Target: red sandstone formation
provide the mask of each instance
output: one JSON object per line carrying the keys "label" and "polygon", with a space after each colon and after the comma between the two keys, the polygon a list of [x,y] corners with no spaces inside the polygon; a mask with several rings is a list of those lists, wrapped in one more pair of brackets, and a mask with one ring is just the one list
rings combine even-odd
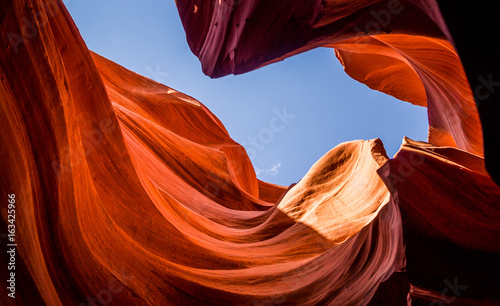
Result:
{"label": "red sandstone formation", "polygon": [[374,89],[390,94],[402,100],[428,108],[429,128],[428,142],[439,145],[456,147],[478,155],[483,155],[482,131],[475,103],[460,61],[452,46],[447,40],[413,35],[378,35],[371,37],[357,38],[336,43],[329,46],[335,48],[339,59],[350,76]]}
{"label": "red sandstone formation", "polygon": [[[177,1],[191,46],[209,74],[243,72],[326,43],[335,45],[348,74],[374,88],[428,108],[434,145],[406,140],[397,155],[389,160],[379,140],[346,142],[337,146],[315,163],[301,181],[287,188],[259,181],[243,148],[231,139],[221,122],[201,103],[182,93],[138,75],[88,50],[61,1],[7,1],[0,3],[0,76],[2,165],[1,194],[16,193],[16,239],[17,245],[16,299],[8,298],[6,285],[1,287],[2,301],[9,305],[65,305],[69,304],[166,305],[253,305],[354,305],[404,300],[411,284],[410,301],[445,302],[489,303],[498,299],[499,208],[500,190],[487,174],[481,154],[481,131],[459,60],[446,39],[444,23],[432,5],[404,3],[418,9],[399,11],[400,7],[389,3],[268,1],[240,2]],[[385,8],[398,12],[390,31],[403,36],[380,35],[368,38],[353,38],[353,25],[370,21],[368,12]],[[2,209],[1,232],[7,232],[7,211]],[[434,50],[430,58],[417,52],[423,47]],[[445,293],[446,281],[461,284]],[[2,264],[2,277],[8,280],[10,271]],[[287,7],[274,17],[276,5]],[[441,112],[448,107],[452,110],[450,119]],[[442,77],[453,67],[453,79]],[[267,26],[266,39],[258,35]],[[379,63],[390,68],[383,72]],[[371,57],[370,65],[361,65]],[[4,262],[9,260],[2,250]]]}
{"label": "red sandstone formation", "polygon": [[[428,304],[435,300],[444,303],[455,301],[467,305],[484,305],[479,301],[498,301],[499,270],[498,261],[500,250],[500,189],[486,172],[483,158],[451,147],[441,147],[426,143],[405,139],[399,152],[378,171],[391,191],[393,197],[397,197],[402,217],[406,259],[406,267],[408,278],[412,286],[411,295],[413,299]],[[459,284],[453,292],[450,283]]]}
{"label": "red sandstone formation", "polygon": [[[384,92],[414,104],[428,107],[429,127],[429,142],[438,145],[451,146],[483,156],[483,139],[481,123],[489,127],[485,137],[488,141],[489,169],[494,173],[499,173],[500,165],[491,145],[498,137],[488,130],[498,130],[499,124],[493,123],[493,112],[499,108],[482,102],[485,113],[491,109],[491,115],[483,114],[480,122],[475,101],[485,102],[498,92],[491,70],[485,69],[484,75],[475,76],[473,80],[475,92],[473,93],[459,57],[453,46],[453,39],[442,16],[437,0],[340,1],[336,0],[318,1],[297,1],[285,0],[267,1],[259,0],[251,1],[227,0],[215,1],[181,0],[177,3],[191,50],[199,57],[204,72],[212,77],[243,73],[317,47],[335,47],[339,59],[350,76],[374,89]],[[483,32],[495,26],[484,26],[479,32]],[[478,80],[483,80],[478,86]]]}

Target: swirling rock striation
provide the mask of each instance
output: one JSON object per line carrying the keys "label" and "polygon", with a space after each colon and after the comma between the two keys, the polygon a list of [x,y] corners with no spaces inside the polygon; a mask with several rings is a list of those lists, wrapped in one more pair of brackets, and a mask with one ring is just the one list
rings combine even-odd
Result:
{"label": "swirling rock striation", "polygon": [[[11,146],[2,148],[3,164],[2,191],[17,194],[18,204],[18,284],[27,284],[17,291],[16,303],[60,305],[111,301],[119,305],[166,304],[249,304],[273,302],[313,304],[367,303],[381,282],[402,265],[402,237],[399,212],[387,188],[376,171],[387,160],[380,141],[356,141],[340,145],[317,162],[301,182],[289,189],[257,180],[251,164],[242,146],[232,141],[220,121],[198,101],[173,89],[140,76],[88,51],[61,2],[30,1],[25,3],[10,1],[2,5],[1,33],[23,33],[19,20],[32,20],[37,33],[14,47],[8,36],[2,36],[2,50],[0,59],[3,133],[0,141]],[[3,276],[9,272],[2,267]]]}
{"label": "swirling rock striation", "polygon": [[[191,50],[200,60],[204,72],[212,77],[244,73],[317,47],[331,47],[336,49],[337,56],[350,76],[372,88],[409,102],[428,108],[429,130],[428,142],[443,146],[452,146],[482,156],[487,148],[487,167],[498,184],[499,160],[497,136],[500,125],[493,119],[500,115],[498,104],[498,62],[493,41],[498,28],[492,8],[478,6],[470,11],[467,5],[453,6],[444,1],[427,0],[347,1],[332,0],[322,1],[301,1],[283,0],[270,2],[261,0],[247,1],[230,0],[218,1],[180,0],[177,4]],[[462,61],[455,48],[454,37],[459,39],[459,50],[465,57],[468,70],[464,71]],[[439,7],[446,9],[446,20],[453,28],[451,34]],[[485,59],[477,51],[476,45],[485,45]],[[461,22],[461,17],[470,15],[469,22]],[[476,105],[482,105],[479,114]],[[487,143],[483,145],[483,136]],[[488,127],[483,131],[482,126]]]}
{"label": "swirling rock striation", "polygon": [[[3,1],[0,8],[0,76],[2,161],[1,194],[17,194],[17,299],[7,298],[7,287],[0,289],[5,304],[36,305],[96,304],[139,305],[187,304],[192,305],[298,304],[305,305],[355,305],[390,300],[396,291],[405,292],[407,284],[392,272],[407,269],[411,298],[425,300],[439,292],[434,281],[456,266],[451,262],[444,272],[435,268],[430,282],[420,273],[436,267],[445,259],[420,260],[428,255],[418,242],[433,241],[447,243],[446,251],[472,252],[477,258],[488,260],[499,253],[498,202],[500,191],[485,171],[474,119],[468,126],[459,121],[441,126],[461,149],[407,141],[393,160],[388,158],[379,139],[341,143],[316,162],[302,180],[287,188],[258,180],[244,148],[231,139],[221,122],[200,102],[180,92],[136,74],[88,50],[61,0]],[[328,43],[344,42],[343,60],[348,53],[352,32],[350,20],[368,21],[367,10],[386,7],[387,3],[316,2],[189,2],[177,2],[193,49],[209,62],[208,71],[247,70],[324,43],[335,28],[339,34]],[[206,12],[217,15],[213,27],[223,27],[248,17],[248,25],[233,25],[257,34],[255,25],[273,26],[262,46],[251,52],[254,36],[242,33],[247,58],[227,46],[225,32],[207,28],[214,20]],[[464,266],[458,269],[471,288],[458,298],[488,303],[498,297],[481,276],[486,266]],[[395,20],[395,31],[402,35],[418,34],[435,43],[444,38],[440,22],[422,24],[416,32],[403,18]],[[438,103],[446,95],[423,98],[426,81],[404,94],[414,103]],[[307,24],[316,29],[284,37],[286,49],[274,42],[285,28],[293,32]],[[404,18],[428,19],[429,13],[422,8],[401,13]],[[381,90],[400,92],[402,84],[383,83],[387,76],[380,75]],[[277,5],[287,5],[288,10],[273,22],[268,13]],[[474,110],[458,103],[454,115],[476,117]],[[422,75],[439,74],[442,69],[431,64],[422,66]],[[6,210],[2,210],[1,232],[7,232]],[[318,34],[316,44],[305,44],[311,31]],[[1,275],[7,279],[9,271],[2,264]],[[439,78],[428,82],[441,89]],[[461,95],[462,86],[448,96]],[[462,124],[462,131],[446,130]],[[390,62],[396,53],[390,51],[386,59]],[[427,60],[413,53],[409,58]],[[437,217],[450,210],[449,218]],[[386,49],[389,40],[377,44]],[[405,72],[417,79],[409,67]],[[220,57],[226,49],[235,51]]]}

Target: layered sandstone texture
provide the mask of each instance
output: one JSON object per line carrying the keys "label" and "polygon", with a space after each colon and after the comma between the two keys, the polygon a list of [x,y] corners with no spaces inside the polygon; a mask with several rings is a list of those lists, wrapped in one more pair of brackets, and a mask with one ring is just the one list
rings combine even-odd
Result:
{"label": "layered sandstone texture", "polygon": [[[341,143],[319,159],[296,185],[280,186],[258,180],[244,148],[232,140],[221,122],[202,103],[185,94],[134,73],[88,50],[61,0],[3,1],[0,5],[0,100],[2,195],[16,193],[17,299],[7,298],[8,288],[1,286],[2,303],[9,305],[356,305],[402,303],[460,303],[493,304],[498,301],[500,237],[500,190],[486,170],[481,125],[467,77],[435,2],[322,1],[177,1],[189,44],[202,63],[204,72],[212,76],[242,73],[318,46],[333,47],[349,75],[375,89],[429,109],[429,142],[406,140],[394,158],[388,158],[379,139]],[[388,11],[391,22],[372,33],[374,12]],[[2,204],[1,232],[6,234],[8,222],[6,205]],[[2,263],[1,277],[8,280],[10,272]],[[3,262],[8,260],[6,251],[2,251]]]}

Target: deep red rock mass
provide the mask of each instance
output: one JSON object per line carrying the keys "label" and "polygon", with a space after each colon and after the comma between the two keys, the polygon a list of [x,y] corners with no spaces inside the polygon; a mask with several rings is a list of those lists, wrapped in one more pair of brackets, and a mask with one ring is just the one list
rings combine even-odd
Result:
{"label": "deep red rock mass", "polygon": [[[258,180],[244,148],[230,138],[222,123],[201,103],[189,96],[134,73],[88,50],[61,0],[4,0],[0,5],[0,118],[2,214],[0,233],[11,233],[7,195],[15,194],[15,240],[16,244],[15,299],[8,281],[0,287],[2,305],[365,305],[441,305],[448,304],[499,305],[500,189],[490,175],[483,156],[491,157],[483,115],[478,114],[469,76],[454,45],[452,32],[435,1],[310,1],[176,0],[192,51],[200,58],[204,72],[213,77],[246,72],[318,46],[332,47],[351,78],[405,101],[429,108],[429,142],[404,139],[400,151],[390,159],[379,139],[341,143],[319,159],[296,185],[280,186]],[[9,251],[2,249],[2,279],[11,278]]]}

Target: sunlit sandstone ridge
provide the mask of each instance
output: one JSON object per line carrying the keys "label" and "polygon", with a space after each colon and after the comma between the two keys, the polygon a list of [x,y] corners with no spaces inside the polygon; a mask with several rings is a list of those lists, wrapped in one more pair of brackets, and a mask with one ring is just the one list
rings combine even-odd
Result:
{"label": "sunlit sandstone ridge", "polygon": [[[88,50],[61,1],[8,1],[0,3],[0,70],[2,194],[17,194],[17,237],[16,300],[7,297],[7,286],[1,286],[2,302],[8,305],[81,305],[103,304],[130,305],[294,305],[353,305],[406,303],[408,296],[411,303],[438,301],[452,297],[464,303],[492,303],[498,298],[499,208],[500,190],[486,172],[481,154],[474,109],[467,106],[469,100],[455,106],[458,116],[470,116],[471,125],[445,124],[437,111],[435,128],[460,148],[404,140],[401,150],[389,160],[379,139],[342,143],[318,160],[300,182],[287,188],[258,180],[244,148],[230,138],[222,123],[198,100],[136,74]],[[439,74],[440,66],[418,57],[418,48],[406,51],[413,60],[403,60],[392,51],[396,42],[382,36],[373,42],[394,66],[394,73],[366,78],[371,86],[417,104],[428,105],[449,95],[422,95],[422,86],[443,86],[439,78],[420,83],[406,63],[419,61],[422,75]],[[314,19],[318,25],[327,25],[331,20],[363,15],[363,8],[373,4],[344,3],[341,11],[328,1]],[[362,80],[366,72],[346,63],[352,37],[345,36],[337,54],[352,77]],[[413,89],[403,96],[397,96],[404,84],[393,74],[397,72],[406,75]],[[459,295],[440,294],[447,281],[454,283],[458,280]],[[183,12],[184,1],[178,1],[182,19],[203,24],[206,17],[195,18]],[[453,97],[465,93],[464,87],[445,87]],[[252,69],[265,63],[249,56],[245,63]],[[190,4],[194,13],[201,14],[207,8],[201,3]],[[2,209],[1,233],[7,232],[7,217]],[[362,52],[350,62],[364,61],[372,53]],[[405,39],[411,40],[411,25],[405,24]],[[206,2],[212,9],[228,2]],[[2,277],[8,280],[6,265],[1,264]],[[302,5],[302,13],[317,12]],[[294,19],[284,19],[281,23],[294,25]],[[437,43],[436,54],[443,52]],[[253,2],[241,2],[242,8]],[[220,58],[212,50],[210,56]],[[265,51],[275,56],[271,48]]]}

